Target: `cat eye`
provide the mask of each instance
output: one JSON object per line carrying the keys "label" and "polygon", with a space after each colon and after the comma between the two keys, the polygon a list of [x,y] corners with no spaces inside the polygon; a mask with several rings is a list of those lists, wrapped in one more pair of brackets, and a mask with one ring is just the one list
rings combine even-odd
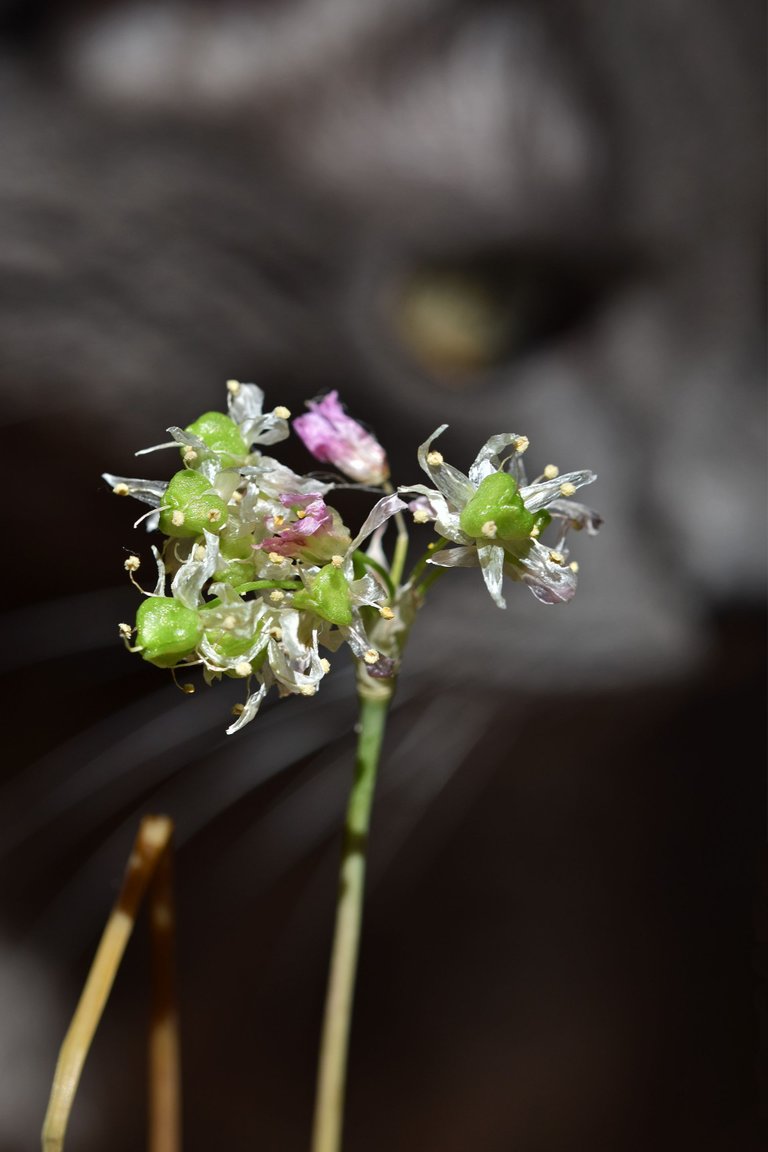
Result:
{"label": "cat eye", "polygon": [[617,260],[575,261],[526,254],[509,256],[492,254],[455,262],[425,262],[410,269],[392,288],[386,306],[388,323],[402,352],[445,388],[459,390],[481,386],[491,372],[543,350],[589,323],[607,297],[618,288],[623,272]]}

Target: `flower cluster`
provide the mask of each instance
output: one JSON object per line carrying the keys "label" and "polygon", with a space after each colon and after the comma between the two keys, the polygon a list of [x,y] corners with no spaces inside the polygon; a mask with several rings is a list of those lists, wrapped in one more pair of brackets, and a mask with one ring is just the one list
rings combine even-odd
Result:
{"label": "flower cluster", "polygon": [[[334,484],[298,474],[259,450],[289,436],[289,410],[279,407],[263,413],[263,392],[256,385],[228,382],[228,414],[209,411],[185,429],[170,427],[171,443],[162,446],[179,450],[182,467],[167,481],[150,481],[104,474],[116,495],[131,495],[151,506],[144,520],[167,537],[162,549],[153,548],[158,571],[156,586],[139,607],[135,627],[120,625],[126,643],[151,663],[170,669],[202,665],[208,683],[225,676],[243,679],[249,687],[246,701],[228,732],[235,732],[255,717],[269,687],[276,686],[280,694],[313,695],[331,667],[320,648],[334,652],[345,642],[370,677],[391,677],[394,660],[373,646],[365,617],[393,620],[387,579],[369,569],[361,545],[406,505],[396,494],[382,496],[354,538],[326,497]],[[381,475],[383,454],[379,445],[339,409],[337,422],[343,434],[346,422],[355,429],[355,475],[364,480],[367,438],[373,480]],[[125,563],[132,578],[140,563],[133,555]],[[345,463],[345,446],[337,434],[341,465]],[[334,460],[330,449],[322,458]]]}
{"label": "flower cluster", "polygon": [[[234,733],[255,717],[268,690],[274,686],[280,694],[313,695],[331,666],[321,650],[334,653],[345,643],[353,653],[362,683],[392,679],[409,626],[431,580],[446,568],[479,566],[492,599],[503,609],[502,577],[523,581],[540,601],[550,604],[569,600],[576,590],[576,563],[568,561],[566,538],[570,529],[599,530],[600,517],[570,497],[596,476],[588,470],[561,475],[550,465],[536,481],[528,484],[521,460],[528,439],[512,433],[491,436],[465,476],[431,447],[443,425],[419,448],[419,462],[433,484],[391,489],[387,457],[376,439],[344,411],[335,392],[308,404],[309,411],[292,422],[294,429],[315,458],[340,470],[339,480],[296,473],[261,450],[288,437],[290,412],[282,407],[263,412],[264,393],[256,385],[228,382],[228,413],[209,411],[185,429],[170,427],[171,441],[140,453],[169,448],[180,454],[180,469],[166,482],[102,474],[117,495],[131,495],[150,506],[138,521],[166,536],[162,548],[153,548],[158,579],[139,607],[135,626],[119,625],[127,647],[155,665],[176,670],[201,665],[208,684],[224,676],[244,680],[248,692],[227,732]],[[327,498],[333,488],[348,482],[382,493],[354,537]],[[409,507],[416,523],[431,523],[438,537],[403,582],[405,529],[401,513]],[[382,547],[382,536],[391,517],[398,519],[399,541],[390,563]],[[551,547],[539,539],[550,523],[559,529]],[[134,584],[140,558],[130,555],[124,564]]]}

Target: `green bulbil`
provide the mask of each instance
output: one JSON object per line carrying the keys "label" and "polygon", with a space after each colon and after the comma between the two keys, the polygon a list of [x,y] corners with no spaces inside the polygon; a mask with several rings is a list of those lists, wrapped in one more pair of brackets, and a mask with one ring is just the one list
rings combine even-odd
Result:
{"label": "green bulbil", "polygon": [[331,563],[322,568],[315,578],[310,589],[302,590],[294,594],[292,605],[300,609],[307,609],[313,611],[331,623],[341,626],[347,626],[352,623],[351,593],[343,572]]}
{"label": "green bulbil", "polygon": [[198,437],[212,450],[220,454],[220,460],[222,468],[230,468],[241,462],[244,457],[248,455],[248,448],[241,435],[238,427],[232,419],[224,413],[213,411],[204,414],[186,428],[186,431]]}
{"label": "green bulbil", "polygon": [[148,597],[139,607],[136,620],[137,636],[137,645],[141,650],[144,659],[160,667],[172,667],[194,651],[203,633],[203,627],[197,612],[186,607],[172,598],[162,597]]}
{"label": "green bulbil", "polygon": [[[496,539],[500,542],[517,541],[527,538],[537,519],[525,507],[514,478],[506,472],[495,472],[483,479],[474,495],[465,506],[460,517],[460,527],[468,536],[482,540]],[[496,525],[495,535],[482,529],[490,523]]]}
{"label": "green bulbil", "polygon": [[[200,536],[204,530],[218,534],[227,522],[227,507],[223,500],[212,490],[209,482],[202,474],[186,468],[172,476],[163,498],[163,510],[160,515],[159,528],[168,536],[185,538]],[[174,512],[178,522],[174,523]]]}

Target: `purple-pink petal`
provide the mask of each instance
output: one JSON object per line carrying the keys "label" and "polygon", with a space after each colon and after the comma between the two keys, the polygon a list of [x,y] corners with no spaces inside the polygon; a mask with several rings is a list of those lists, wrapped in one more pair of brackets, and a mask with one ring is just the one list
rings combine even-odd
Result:
{"label": "purple-pink petal", "polygon": [[348,477],[361,483],[379,484],[389,477],[389,469],[386,454],[377,440],[356,421],[347,415],[338,399],[338,393],[334,390],[317,401],[308,402],[309,411],[293,420],[294,429],[306,447],[317,460],[334,465]]}

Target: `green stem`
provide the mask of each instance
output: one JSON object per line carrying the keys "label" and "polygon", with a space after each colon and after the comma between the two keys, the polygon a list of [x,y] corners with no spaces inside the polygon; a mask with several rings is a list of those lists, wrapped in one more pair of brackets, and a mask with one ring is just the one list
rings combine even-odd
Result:
{"label": "green stem", "polygon": [[359,733],[354,778],[347,809],[336,918],[320,1051],[312,1144],[312,1152],[340,1152],[342,1135],[348,1046],[362,916],[368,831],[377,770],[393,684],[380,681],[370,693],[363,687],[360,692]]}

